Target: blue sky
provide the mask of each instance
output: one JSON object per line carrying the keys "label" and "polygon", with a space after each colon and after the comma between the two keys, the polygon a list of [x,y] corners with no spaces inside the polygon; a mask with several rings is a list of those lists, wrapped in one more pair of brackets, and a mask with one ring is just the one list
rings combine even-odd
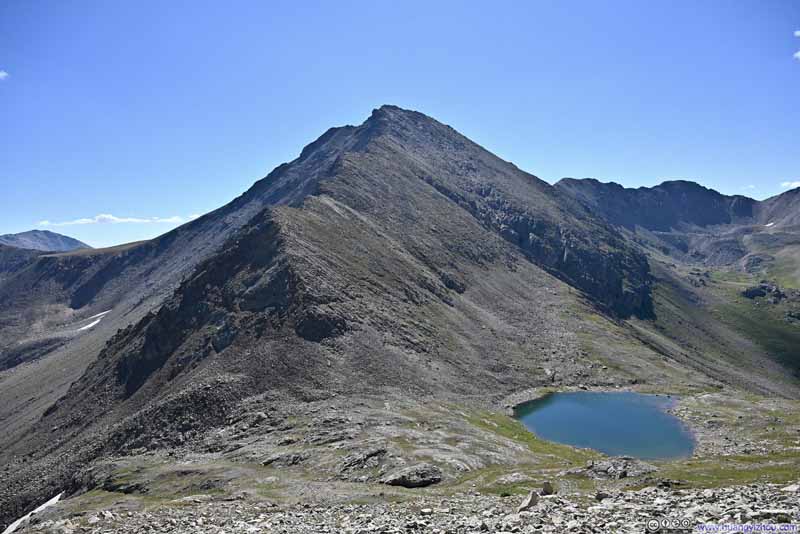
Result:
{"label": "blue sky", "polygon": [[613,180],[628,186],[654,185],[666,179],[691,179],[729,194],[739,193],[761,198],[779,193],[800,178],[800,59],[792,56],[800,50],[800,2],[773,0],[494,2],[277,2],[6,0],[0,8],[0,233],[47,227],[100,247],[155,236],[185,220],[226,203],[282,162],[287,161],[330,126],[361,123],[373,108],[387,102],[422,111],[452,126],[499,155],[550,182],[566,176]]}

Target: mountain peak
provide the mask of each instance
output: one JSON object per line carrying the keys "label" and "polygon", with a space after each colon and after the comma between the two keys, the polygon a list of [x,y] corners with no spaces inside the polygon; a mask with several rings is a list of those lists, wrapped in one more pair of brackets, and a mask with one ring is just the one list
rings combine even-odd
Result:
{"label": "mountain peak", "polygon": [[404,126],[408,127],[412,126],[416,129],[420,129],[425,127],[438,128],[444,128],[454,133],[457,133],[453,129],[441,123],[435,119],[421,112],[407,109],[395,105],[385,104],[373,110],[370,116],[361,126],[367,128],[379,126],[379,132],[382,133],[392,128],[396,128]]}
{"label": "mountain peak", "polygon": [[0,244],[25,249],[54,252],[65,252],[80,249],[87,249],[92,247],[74,238],[46,230],[31,230],[21,233],[0,235]]}
{"label": "mountain peak", "polygon": [[384,104],[379,107],[374,109],[371,114],[371,117],[379,117],[386,116],[390,117],[405,114],[414,114],[423,115],[423,114],[415,111],[402,108],[396,105],[390,104]]}

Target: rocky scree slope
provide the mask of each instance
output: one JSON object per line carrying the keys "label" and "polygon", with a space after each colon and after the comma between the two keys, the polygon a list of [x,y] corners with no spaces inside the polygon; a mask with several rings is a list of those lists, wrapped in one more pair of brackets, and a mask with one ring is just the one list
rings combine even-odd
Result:
{"label": "rocky scree slope", "polygon": [[79,530],[98,534],[111,531],[122,533],[155,532],[194,533],[199,531],[226,533],[258,531],[310,534],[325,532],[373,532],[396,533],[413,531],[461,534],[481,532],[536,534],[570,531],[590,533],[616,532],[625,534],[646,532],[650,520],[684,521],[691,529],[699,525],[712,525],[741,524],[743,530],[755,530],[764,525],[773,525],[775,529],[789,528],[800,520],[800,510],[797,505],[797,485],[753,484],[712,490],[671,490],[650,487],[628,492],[598,492],[594,500],[575,494],[538,494],[541,490],[526,498],[502,498],[497,496],[458,494],[447,498],[428,497],[420,502],[404,502],[323,506],[300,505],[279,507],[275,503],[215,502],[205,495],[175,501],[154,511],[119,513],[104,510],[87,518],[46,518],[27,532],[73,532]]}

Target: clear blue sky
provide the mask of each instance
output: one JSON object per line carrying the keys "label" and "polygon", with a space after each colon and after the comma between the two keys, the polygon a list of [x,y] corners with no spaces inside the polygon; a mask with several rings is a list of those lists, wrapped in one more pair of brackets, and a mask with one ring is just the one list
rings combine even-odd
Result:
{"label": "clear blue sky", "polygon": [[[0,233],[24,231],[45,220],[57,223],[109,214],[119,218],[176,220],[213,209],[235,197],[281,162],[287,161],[330,126],[361,123],[373,108],[387,102],[422,111],[452,126],[504,158],[551,182],[565,176],[613,180],[628,186],[653,185],[665,179],[693,179],[726,193],[742,193],[761,198],[785,191],[784,182],[800,181],[800,61],[792,56],[800,50],[800,1],[772,0],[494,2],[386,1],[270,2],[4,0],[0,10]],[[174,227],[176,222],[105,222],[46,227],[101,246],[150,237]]]}

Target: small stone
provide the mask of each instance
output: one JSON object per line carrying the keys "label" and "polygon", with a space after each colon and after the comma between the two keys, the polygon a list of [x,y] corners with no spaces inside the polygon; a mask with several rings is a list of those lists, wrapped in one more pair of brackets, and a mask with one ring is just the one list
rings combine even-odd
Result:
{"label": "small stone", "polygon": [[529,510],[538,504],[539,497],[534,491],[530,491],[528,495],[517,508],[517,513]]}

